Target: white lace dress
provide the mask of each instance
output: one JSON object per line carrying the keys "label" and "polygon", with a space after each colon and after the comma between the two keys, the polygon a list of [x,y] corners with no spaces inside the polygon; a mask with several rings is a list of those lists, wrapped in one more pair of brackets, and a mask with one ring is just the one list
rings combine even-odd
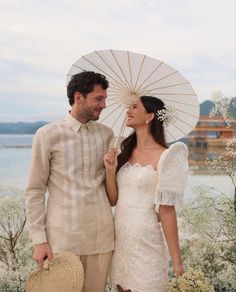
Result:
{"label": "white lace dress", "polygon": [[119,191],[119,195],[115,213],[115,230],[116,234],[115,249],[112,261],[111,275],[111,279],[114,284],[119,285],[124,289],[131,289],[132,292],[162,292],[167,291],[168,273],[168,257],[166,245],[161,226],[157,219],[157,213],[160,205],[176,205],[182,203],[183,194],[188,172],[188,164],[187,160],[188,152],[187,148],[181,141],[171,145],[169,149],[165,150],[162,154],[157,167],[157,171],[151,166],[142,166],[138,164],[133,165],[126,163],[119,171],[117,177],[117,182]]}

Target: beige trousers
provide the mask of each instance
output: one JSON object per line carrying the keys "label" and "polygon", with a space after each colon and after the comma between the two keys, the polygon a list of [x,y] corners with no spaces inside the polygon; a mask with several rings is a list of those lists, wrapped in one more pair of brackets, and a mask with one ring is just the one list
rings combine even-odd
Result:
{"label": "beige trousers", "polygon": [[112,250],[111,252],[99,254],[91,255],[86,255],[80,256],[81,261],[84,267],[85,278],[84,283],[83,292],[104,292],[110,268],[111,261],[112,255]]}

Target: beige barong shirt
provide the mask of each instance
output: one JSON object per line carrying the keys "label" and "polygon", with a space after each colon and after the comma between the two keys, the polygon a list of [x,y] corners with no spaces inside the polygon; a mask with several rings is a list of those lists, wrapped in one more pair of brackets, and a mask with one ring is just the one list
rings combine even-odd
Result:
{"label": "beige barong shirt", "polygon": [[[114,234],[113,221],[111,209],[105,190],[104,179],[105,181],[105,170],[103,160],[103,156],[107,151],[109,144],[113,138],[113,131],[106,126],[90,120],[87,124],[81,124],[68,113],[64,121],[56,123],[52,123],[42,127],[36,133],[33,140],[32,151],[32,157],[28,184],[25,195],[25,199],[28,222],[33,244],[37,244],[49,242],[51,248],[54,253],[67,250],[79,255],[86,255],[102,253],[110,251],[114,249]],[[45,193],[48,192],[48,199],[46,204]]]}

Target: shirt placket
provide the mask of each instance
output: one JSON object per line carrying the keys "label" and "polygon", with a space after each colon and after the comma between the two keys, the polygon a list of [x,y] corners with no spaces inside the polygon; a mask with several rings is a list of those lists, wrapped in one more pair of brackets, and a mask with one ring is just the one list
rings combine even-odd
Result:
{"label": "shirt placket", "polygon": [[83,131],[84,148],[84,172],[87,173],[89,172],[90,158],[90,151],[89,134],[87,125],[83,125],[82,127]]}

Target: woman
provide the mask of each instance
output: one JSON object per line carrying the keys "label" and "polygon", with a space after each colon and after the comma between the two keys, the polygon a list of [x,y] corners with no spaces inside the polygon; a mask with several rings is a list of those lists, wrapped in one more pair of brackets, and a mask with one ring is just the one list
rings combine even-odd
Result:
{"label": "woman", "polygon": [[168,148],[165,141],[163,122],[163,117],[167,117],[167,111],[163,102],[157,98],[149,96],[142,96],[131,105],[127,112],[127,126],[133,128],[134,132],[122,142],[121,152],[116,160],[116,149],[110,149],[104,158],[106,170],[106,187],[111,206],[116,204],[115,217],[116,245],[112,262],[111,279],[117,286],[119,291],[146,292],[160,292],[167,291],[168,275],[168,259],[166,243],[172,260],[173,270],[177,275],[182,275],[184,271],[180,253],[175,206],[181,202],[188,171],[188,164],[187,159],[188,151],[186,145],[180,142],[173,144]]}

